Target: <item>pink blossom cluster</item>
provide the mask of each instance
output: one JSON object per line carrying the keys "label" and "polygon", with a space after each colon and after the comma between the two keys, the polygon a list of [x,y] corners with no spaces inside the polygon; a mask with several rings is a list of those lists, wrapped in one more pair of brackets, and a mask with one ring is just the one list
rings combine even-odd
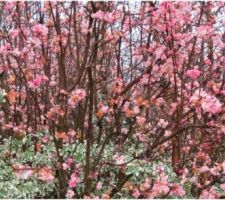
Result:
{"label": "pink blossom cluster", "polygon": [[185,191],[182,187],[182,186],[176,183],[172,184],[171,194],[175,196],[183,197],[185,195]]}
{"label": "pink blossom cluster", "polygon": [[46,182],[52,182],[54,179],[53,173],[51,168],[47,166],[45,167],[44,167],[38,171],[38,178],[43,181]]}
{"label": "pink blossom cluster", "polygon": [[137,123],[140,127],[141,126],[145,124],[146,118],[141,116],[138,116],[136,117]]}
{"label": "pink blossom cluster", "polygon": [[14,29],[9,32],[11,37],[13,38],[13,39],[17,37],[19,33],[19,30],[18,29]]}
{"label": "pink blossom cluster", "polygon": [[160,179],[155,182],[152,189],[151,193],[153,197],[155,197],[159,196],[163,194],[167,194],[170,190],[168,181],[168,177],[164,175],[160,177]]}
{"label": "pink blossom cluster", "polygon": [[201,73],[202,72],[197,69],[193,69],[191,70],[187,70],[186,75],[194,80],[196,80],[200,75]]}
{"label": "pink blossom cluster", "polygon": [[213,113],[213,114],[218,113],[221,111],[222,105],[218,99],[212,96],[207,95],[205,99],[203,100],[202,105],[201,104],[203,110],[206,112]]}
{"label": "pink blossom cluster", "polygon": [[[76,187],[79,182],[80,184],[80,177],[79,179],[80,169],[81,165],[79,164],[78,163],[75,167],[75,169],[71,175],[69,180],[68,183],[69,189],[75,188]],[[66,162],[67,162],[67,164],[71,166],[73,163],[73,159],[69,158],[68,158]]]}
{"label": "pink blossom cluster", "polygon": [[161,165],[159,165],[157,169],[159,176],[159,177],[154,184],[152,189],[149,195],[154,198],[154,197],[158,197],[162,195],[169,194],[182,197],[183,196],[185,195],[185,192],[183,188],[179,184],[175,183],[170,183],[168,180],[168,176],[166,176],[164,169],[165,168]]}
{"label": "pink blossom cluster", "polygon": [[222,106],[221,102],[214,96],[213,96],[202,90],[196,90],[192,97],[190,98],[190,102],[191,102],[193,106],[198,106],[200,105],[204,112],[206,112],[214,114],[221,112]]}
{"label": "pink blossom cluster", "polygon": [[81,89],[77,89],[72,92],[68,101],[69,106],[71,107],[75,107],[77,104],[78,103],[83,100],[86,96],[86,94],[85,90]]}
{"label": "pink blossom cluster", "polygon": [[72,199],[73,198],[75,194],[73,190],[69,189],[68,188],[66,195],[66,196],[68,199]]}
{"label": "pink blossom cluster", "polygon": [[102,188],[102,182],[98,182],[96,185],[96,190],[101,190]]}
{"label": "pink blossom cluster", "polygon": [[115,156],[114,154],[115,163],[118,165],[124,164],[125,162],[125,157],[122,155],[116,154]]}
{"label": "pink blossom cluster", "polygon": [[140,81],[140,82],[142,85],[146,85],[150,83],[150,76],[148,74],[144,74],[141,80]]}
{"label": "pink blossom cluster", "polygon": [[137,200],[138,198],[141,194],[139,190],[138,189],[134,189],[133,193],[132,194]]}
{"label": "pink blossom cluster", "polygon": [[158,126],[164,128],[166,128],[168,124],[168,122],[163,119],[160,119],[158,123]]}
{"label": "pink blossom cluster", "polygon": [[68,182],[69,187],[71,188],[75,188],[80,181],[80,178],[78,177],[76,172],[75,172],[73,173],[72,173],[70,178]]}
{"label": "pink blossom cluster", "polygon": [[48,28],[45,26],[41,24],[36,24],[38,25],[34,25],[32,29],[35,35],[41,37],[46,37],[48,33]]}
{"label": "pink blossom cluster", "polygon": [[54,107],[53,105],[47,113],[47,116],[48,118],[54,120],[52,119],[56,119],[57,115],[59,116],[63,116],[64,114],[64,112],[62,108],[58,105],[54,105]]}
{"label": "pink blossom cluster", "polygon": [[106,21],[108,23],[114,23],[116,19],[116,15],[114,13],[110,13],[104,12],[100,10],[96,12],[97,13],[92,14],[92,18],[94,18]]}
{"label": "pink blossom cluster", "polygon": [[109,107],[105,105],[100,105],[99,111],[105,114],[109,111]]}
{"label": "pink blossom cluster", "polygon": [[203,190],[199,198],[202,199],[218,199],[220,195],[217,193],[215,189],[212,188],[208,190]]}
{"label": "pink blossom cluster", "polygon": [[47,82],[48,81],[48,77],[44,75],[40,75],[38,76],[34,79],[30,81],[28,81],[28,87],[32,89],[36,89],[40,87],[42,84]]}
{"label": "pink blossom cluster", "polygon": [[72,158],[68,158],[64,164],[63,162],[63,169],[65,170],[70,169],[72,165],[74,162]]}

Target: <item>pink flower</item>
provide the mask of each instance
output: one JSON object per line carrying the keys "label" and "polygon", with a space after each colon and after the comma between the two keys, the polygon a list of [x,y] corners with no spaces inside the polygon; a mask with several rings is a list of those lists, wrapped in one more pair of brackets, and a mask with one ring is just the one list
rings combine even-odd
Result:
{"label": "pink flower", "polygon": [[141,80],[140,81],[141,84],[143,85],[147,85],[150,81],[149,75],[148,74],[144,74]]}
{"label": "pink flower", "polygon": [[46,144],[49,142],[49,137],[48,136],[44,136],[42,139],[42,142]]}
{"label": "pink flower", "polygon": [[41,24],[36,24],[38,25],[34,25],[32,31],[33,29],[33,31],[36,36],[45,37],[47,36],[48,32],[48,28],[45,26]]}
{"label": "pink flower", "polygon": [[72,92],[68,101],[69,106],[71,107],[75,107],[78,103],[79,102],[83,100],[86,96],[86,94],[85,90],[81,89],[78,89]]}
{"label": "pink flower", "polygon": [[219,100],[215,97],[202,90],[196,90],[192,97],[190,98],[190,102],[191,102],[193,106],[201,106],[204,112],[206,112],[214,114],[221,112],[222,106],[222,105]]}
{"label": "pink flower", "polygon": [[92,18],[94,18],[106,21],[108,23],[114,23],[116,19],[116,17],[115,13],[110,13],[104,12],[100,10],[96,12],[97,13],[92,14]]}
{"label": "pink flower", "polygon": [[31,88],[38,88],[41,84],[41,79],[37,79],[39,78],[35,79],[31,81],[28,82],[28,86]]}
{"label": "pink flower", "polygon": [[210,171],[210,168],[207,166],[203,166],[200,168],[200,172],[203,172],[201,173],[206,172]]}
{"label": "pink flower", "polygon": [[43,181],[46,182],[52,182],[54,179],[53,173],[51,168],[49,167],[44,167],[38,171],[38,178]]}
{"label": "pink flower", "polygon": [[69,183],[69,187],[72,188],[76,187],[78,183],[76,179],[70,179],[68,185]]}
{"label": "pink flower", "polygon": [[63,162],[62,166],[64,170],[70,169],[69,168],[68,164],[64,163]]}
{"label": "pink flower", "polygon": [[152,190],[152,194],[156,197],[162,194],[164,194],[168,193],[170,189],[169,188],[168,183],[167,176],[164,175],[164,173],[162,173],[160,179],[161,180],[156,180],[155,184],[153,186]]}
{"label": "pink flower", "polygon": [[68,183],[70,188],[75,188],[80,181],[79,176],[78,178],[76,173],[73,173],[70,178],[69,182]]}
{"label": "pink flower", "polygon": [[224,174],[225,172],[225,160],[222,164],[223,172]]}
{"label": "pink flower", "polygon": [[135,118],[137,119],[137,124],[140,126],[144,124],[146,120],[145,117],[141,117],[139,116]]}
{"label": "pink flower", "polygon": [[168,122],[163,119],[160,119],[158,123],[158,126],[164,128],[166,128],[168,124]]}
{"label": "pink flower", "polygon": [[136,136],[138,139],[139,140],[142,142],[146,141],[145,140],[145,138],[143,134],[139,132],[138,133],[137,131]]}
{"label": "pink flower", "polygon": [[222,107],[221,103],[216,98],[212,96],[208,96],[203,100],[201,105],[203,110],[205,111],[203,112],[207,112],[215,114],[220,112]]}
{"label": "pink flower", "polygon": [[98,182],[96,186],[96,190],[101,190],[102,188],[102,182]]}
{"label": "pink flower", "polygon": [[210,173],[216,176],[217,176],[221,173],[219,173],[220,171],[220,167],[216,166],[214,166],[214,167],[210,169]]}
{"label": "pink flower", "polygon": [[10,31],[10,35],[12,38],[13,39],[17,37],[19,33],[19,30],[15,29]]}
{"label": "pink flower", "polygon": [[15,7],[17,2],[7,2],[4,6],[5,11],[6,10],[10,10],[14,8]]}
{"label": "pink flower", "polygon": [[174,184],[171,192],[172,192],[173,195],[181,197],[185,195],[185,191],[184,190],[180,185],[176,184]]}
{"label": "pink flower", "polygon": [[36,88],[40,87],[40,85],[48,81],[48,79],[45,75],[42,75],[38,76],[34,79],[32,81],[28,81],[28,86],[33,89],[38,89]]}
{"label": "pink flower", "polygon": [[109,108],[107,107],[109,106],[102,105],[99,110],[101,112],[105,114],[107,113]]}
{"label": "pink flower", "polygon": [[201,73],[202,72],[196,69],[192,69],[194,70],[188,70],[186,74],[187,76],[195,80],[196,79],[200,76]]}
{"label": "pink flower", "polygon": [[134,114],[139,114],[140,112],[140,110],[138,106],[135,106],[133,109]]}
{"label": "pink flower", "polygon": [[164,168],[160,163],[157,167],[157,172],[160,174],[164,175]]}
{"label": "pink flower", "polygon": [[135,189],[132,194],[132,197],[133,195],[136,199],[141,195],[138,189]]}
{"label": "pink flower", "polygon": [[209,58],[208,58],[204,60],[205,64],[207,65],[211,65],[212,64]]}
{"label": "pink flower", "polygon": [[122,156],[116,155],[114,157],[115,161],[116,159],[116,164],[119,165],[125,163],[125,160],[124,156],[120,155]]}
{"label": "pink flower", "polygon": [[66,161],[66,163],[70,166],[73,164],[74,160],[72,158],[68,158]]}
{"label": "pink flower", "polygon": [[81,26],[81,32],[85,34],[87,34],[89,31],[88,26],[88,22],[86,21],[82,21]]}
{"label": "pink flower", "polygon": [[73,159],[72,158],[68,158],[65,163],[62,164],[64,170],[70,169],[72,164],[73,164]]}
{"label": "pink flower", "polygon": [[211,189],[209,191],[207,190],[203,190],[203,191],[200,196],[199,198],[202,199],[217,199],[219,196],[217,192],[215,190]]}
{"label": "pink flower", "polygon": [[66,195],[66,197],[70,199],[74,197],[75,194],[73,190],[69,189],[68,188]]}
{"label": "pink flower", "polygon": [[107,13],[105,17],[104,18],[105,21],[112,24],[113,23],[115,22],[116,18],[114,14],[115,13]]}
{"label": "pink flower", "polygon": [[155,50],[156,58],[156,60],[161,58],[162,59],[166,58],[165,57],[164,50],[167,48],[165,46],[161,46]]}
{"label": "pink flower", "polygon": [[169,130],[166,130],[165,133],[166,138],[167,137],[171,135],[173,133]]}
{"label": "pink flower", "polygon": [[52,80],[53,81],[50,81],[49,85],[52,86],[52,87],[57,85],[57,82]]}
{"label": "pink flower", "polygon": [[101,19],[101,20],[104,19],[104,12],[100,10],[98,11],[97,12],[92,14],[92,18]]}
{"label": "pink flower", "polygon": [[225,183],[224,183],[220,185],[220,188],[223,190],[225,190]]}
{"label": "pink flower", "polygon": [[74,130],[70,129],[67,134],[72,138],[74,138],[76,134],[76,132]]}

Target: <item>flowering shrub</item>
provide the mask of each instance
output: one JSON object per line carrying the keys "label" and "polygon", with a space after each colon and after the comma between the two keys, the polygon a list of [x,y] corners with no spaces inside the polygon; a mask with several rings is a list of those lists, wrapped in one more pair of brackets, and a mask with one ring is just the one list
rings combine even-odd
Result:
{"label": "flowering shrub", "polygon": [[0,198],[175,198],[224,198],[225,170],[225,128],[224,124],[225,82],[224,65],[225,35],[223,27],[225,23],[224,12],[224,2],[94,2],[24,2],[0,2],[0,157]]}

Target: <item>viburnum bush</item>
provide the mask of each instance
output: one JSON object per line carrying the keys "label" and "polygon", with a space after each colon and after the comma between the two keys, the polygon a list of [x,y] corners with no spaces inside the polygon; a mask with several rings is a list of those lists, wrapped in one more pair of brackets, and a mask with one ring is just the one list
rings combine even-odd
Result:
{"label": "viburnum bush", "polygon": [[56,2],[52,1],[30,2],[2,2],[0,4],[0,178],[0,198],[175,198],[223,198],[225,194],[225,30],[225,2],[150,2]]}

